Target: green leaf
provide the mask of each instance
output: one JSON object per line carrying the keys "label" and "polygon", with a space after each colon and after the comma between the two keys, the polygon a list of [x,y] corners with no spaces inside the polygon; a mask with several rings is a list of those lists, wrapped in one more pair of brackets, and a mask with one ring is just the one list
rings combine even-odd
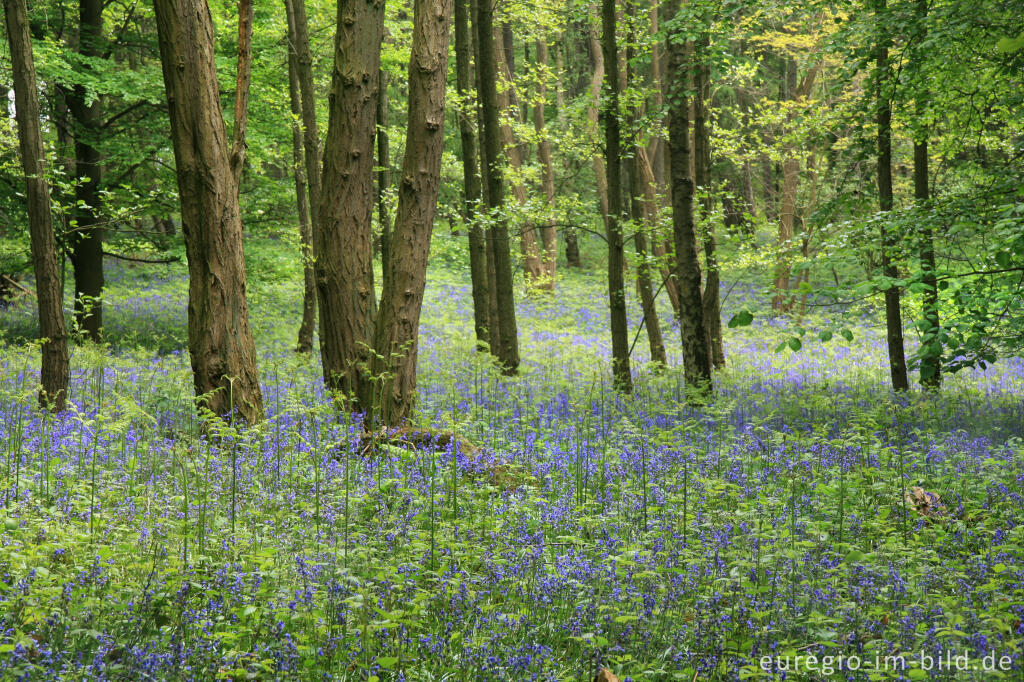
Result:
{"label": "green leaf", "polygon": [[998,265],[1003,268],[1009,268],[1011,264],[1011,254],[1005,251],[1001,251],[996,254],[995,259]]}
{"label": "green leaf", "polygon": [[828,330],[823,330],[825,331],[820,332],[819,337],[822,342],[827,342],[831,340],[833,336],[832,332]]}
{"label": "green leaf", "polygon": [[754,318],[752,313],[744,309],[737,313],[729,320],[728,325],[729,328],[735,328],[750,325]]}
{"label": "green leaf", "polygon": [[383,668],[387,670],[391,670],[395,666],[398,661],[398,657],[378,657],[376,662]]}
{"label": "green leaf", "polygon": [[788,345],[794,352],[800,350],[802,346],[801,340],[797,337],[791,337],[788,341]]}
{"label": "green leaf", "polygon": [[851,342],[853,339],[853,335],[852,331],[847,328],[845,328],[840,331],[840,334],[846,341]]}

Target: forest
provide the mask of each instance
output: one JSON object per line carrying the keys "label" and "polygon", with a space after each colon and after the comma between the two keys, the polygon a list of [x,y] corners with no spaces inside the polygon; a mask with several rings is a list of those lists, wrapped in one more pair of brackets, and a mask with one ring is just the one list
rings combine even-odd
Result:
{"label": "forest", "polygon": [[7,93],[0,148],[0,680],[531,680],[618,681],[1022,679],[1024,656],[1024,9],[1018,0],[231,0],[3,0],[0,79]]}

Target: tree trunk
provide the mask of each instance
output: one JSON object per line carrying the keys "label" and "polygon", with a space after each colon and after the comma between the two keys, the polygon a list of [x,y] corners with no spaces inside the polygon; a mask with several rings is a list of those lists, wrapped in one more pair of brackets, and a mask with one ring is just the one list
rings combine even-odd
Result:
{"label": "tree trunk", "polygon": [[637,286],[640,297],[648,338],[652,361],[667,366],[667,356],[657,311],[655,294],[653,288],[651,263],[646,232],[651,231],[656,222],[657,203],[646,196],[639,193],[636,186],[641,175],[639,167],[641,155],[645,156],[644,150],[639,146],[634,149],[634,156],[629,162],[629,168],[627,185],[630,189],[632,219],[635,225],[634,241],[639,263],[637,269]]}
{"label": "tree trunk", "polygon": [[320,322],[320,342],[325,384],[342,398],[353,412],[368,408],[360,404],[361,386],[367,366],[367,345],[372,339],[376,308],[373,273],[371,216],[375,205],[374,178],[374,136],[376,128],[381,46],[383,35],[384,3],[361,0],[338,0],[334,63],[329,103],[329,121],[324,153],[319,223],[314,226],[314,248]]}
{"label": "tree trunk", "polygon": [[603,58],[605,65],[605,85],[608,95],[604,110],[605,127],[605,148],[607,175],[608,210],[605,220],[608,249],[608,277],[612,346],[612,367],[614,384],[619,391],[632,392],[632,381],[630,369],[628,329],[623,271],[624,265],[623,235],[620,221],[623,217],[619,107],[620,81],[618,51],[616,35],[616,4],[614,0],[602,0],[602,35]]}
{"label": "tree trunk", "polygon": [[[891,83],[888,62],[888,39],[883,14],[886,8],[886,0],[875,0],[876,16],[878,23],[878,43],[876,49],[876,63],[875,86],[877,134],[877,175],[879,194],[879,204],[881,212],[890,212],[893,207],[891,124],[891,104],[885,86]],[[886,335],[893,391],[906,391],[909,387],[904,349],[899,287],[891,286],[885,291]],[[894,279],[898,278],[898,269],[893,259],[898,238],[882,220],[880,224],[882,248],[881,262],[883,273],[886,277]]]}
{"label": "tree trunk", "polygon": [[174,152],[189,271],[189,346],[196,393],[216,415],[228,415],[234,408],[249,424],[263,419],[263,402],[257,374],[255,348],[248,316],[243,238],[235,176],[244,145],[234,150],[229,149],[225,124],[222,116],[215,60],[213,24],[206,0],[155,0],[154,4]]}
{"label": "tree trunk", "polygon": [[[636,153],[636,162],[637,176],[642,185],[642,190],[645,206],[645,211],[649,213],[648,223],[653,227],[656,223],[657,215],[661,205],[661,199],[657,191],[658,183],[648,155],[643,149],[637,148]],[[663,287],[668,295],[676,318],[680,317],[680,305],[679,292],[674,273],[674,263],[670,261],[668,250],[652,228],[653,240],[652,250],[659,267]]]}
{"label": "tree trunk", "polygon": [[388,95],[387,91],[388,73],[382,68],[378,73],[380,91],[378,99],[377,114],[377,165],[379,169],[377,173],[377,209],[380,238],[379,244],[382,264],[382,271],[387,271],[391,250],[391,221],[387,204],[387,190],[391,184],[389,137],[387,132],[388,118]]}
{"label": "tree trunk", "polygon": [[[534,128],[538,136],[537,156],[541,166],[542,182],[546,207],[549,212],[554,211],[555,188],[551,146],[546,130],[546,114],[545,99],[547,94],[545,80],[549,58],[547,41],[542,38],[536,41],[536,61],[543,71],[539,74],[535,105],[533,111]],[[544,271],[543,287],[550,291],[554,291],[557,256],[557,234],[553,216],[549,215],[541,224],[541,236],[543,248],[542,258]]]}
{"label": "tree trunk", "polygon": [[[101,201],[100,187],[101,171],[101,156],[97,145],[102,129],[102,113],[98,99],[90,103],[84,85],[75,85],[68,102],[69,110],[74,120],[73,135],[75,142],[75,206],[73,214],[77,223],[70,235],[68,244],[75,282],[75,316],[79,329],[90,339],[97,342],[102,341],[102,297],[104,281],[102,243],[103,235],[99,213]],[[99,58],[103,55],[103,0],[80,0],[79,53],[88,60]]]}
{"label": "tree trunk", "polygon": [[[689,70],[688,47],[683,35],[670,35],[667,44],[667,76],[666,80],[668,108],[669,153],[671,173],[676,279],[680,295],[680,324],[685,376],[688,386],[698,395],[708,395],[712,391],[710,358],[701,295],[701,274],[694,225],[694,182],[691,173],[691,156],[689,122]],[[669,15],[673,16],[679,12],[679,0],[669,0]]]}
{"label": "tree trunk", "polygon": [[303,301],[304,319],[307,314],[311,315],[315,322],[317,303],[315,264],[315,254],[313,246],[313,234],[319,222],[321,199],[321,179],[320,144],[316,113],[316,99],[313,83],[313,74],[305,0],[286,0],[286,9],[288,16],[290,33],[296,58],[296,68],[300,97],[306,184],[308,193],[311,232],[303,237],[304,297]]}
{"label": "tree trunk", "polygon": [[[926,329],[921,338],[922,358],[920,372],[920,383],[924,388],[935,390],[941,386],[942,379],[941,370],[942,343],[940,336],[941,329],[939,312],[933,230],[930,223],[926,222],[922,230],[920,254],[921,266],[923,273],[922,281],[925,287],[923,294],[923,313]],[[928,155],[928,143],[926,139],[914,143],[914,174],[915,198],[921,205],[929,201]]]}
{"label": "tree trunk", "polygon": [[240,189],[242,173],[244,168],[246,149],[246,137],[248,114],[248,104],[250,91],[252,54],[251,46],[254,16],[253,0],[238,0],[237,8],[238,16],[237,60],[235,97],[233,122],[234,126],[231,153],[231,168],[237,195]]}
{"label": "tree trunk", "polygon": [[45,175],[45,159],[40,124],[41,119],[26,0],[4,0],[5,20],[9,44],[19,143],[26,186],[26,202],[29,219],[30,245],[34,269],[42,342],[39,403],[57,412],[65,408],[69,379],[69,362],[68,339],[63,312],[59,269],[50,203],[50,191]]}
{"label": "tree trunk", "polygon": [[[784,160],[782,164],[783,178],[779,216],[778,245],[780,252],[776,267],[775,282],[776,293],[772,301],[772,309],[786,314],[791,311],[793,302],[790,291],[791,259],[797,214],[797,197],[799,186],[800,163],[796,156],[797,150],[790,145],[784,151]],[[812,89],[819,67],[813,65],[797,86],[796,62],[792,59],[786,59],[785,98],[795,101],[808,96]],[[792,112],[787,118],[787,122],[791,122],[796,115]]]}
{"label": "tree trunk", "polygon": [[301,118],[302,114],[301,92],[299,82],[299,54],[297,48],[295,24],[294,0],[285,0],[285,6],[288,23],[289,47],[289,94],[292,118],[293,140],[293,160],[302,262],[303,262],[303,296],[302,317],[297,336],[296,352],[309,354],[312,350],[312,342],[316,316],[316,291],[311,248],[312,234],[308,185]]}
{"label": "tree trunk", "polygon": [[519,363],[519,355],[507,221],[504,211],[504,185],[497,85],[495,76],[498,72],[493,20],[494,0],[478,0],[476,7],[475,28],[478,44],[478,65],[482,113],[483,155],[487,161],[482,167],[488,207],[492,218],[490,248],[495,275],[494,287],[497,310],[497,325],[492,325],[491,347],[506,374],[516,374]]}
{"label": "tree trunk", "polygon": [[384,277],[385,284],[374,336],[376,374],[384,373],[383,404],[379,405],[381,421],[390,426],[397,425],[408,416],[415,398],[418,327],[425,285],[427,260],[438,195],[442,153],[444,146],[443,126],[450,22],[452,13],[452,0],[416,0],[414,8],[414,25],[409,74],[409,113],[403,164],[389,270]]}
{"label": "tree trunk", "polygon": [[717,244],[712,217],[712,197],[711,193],[709,131],[707,120],[708,105],[710,98],[710,67],[708,63],[710,43],[708,35],[704,34],[697,44],[694,91],[694,138],[695,182],[698,189],[704,192],[702,203],[703,216],[706,227],[703,243],[705,256],[706,278],[702,298],[705,323],[712,366],[718,368],[725,366],[725,358],[721,327],[720,294],[720,275],[717,259]]}
{"label": "tree trunk", "polygon": [[[517,99],[514,94],[514,79],[513,62],[509,61],[515,53],[508,24],[495,31],[495,42],[500,41],[504,48],[500,53],[499,72],[505,86],[498,92],[498,108],[507,119],[501,123],[501,135],[505,156],[512,176],[511,193],[521,207],[525,207],[528,202],[527,192],[521,181],[523,157],[523,146],[518,143],[512,125],[513,115],[519,107]],[[520,230],[520,245],[523,258],[523,270],[528,285],[533,288],[542,282],[544,273],[535,224],[529,224]]]}
{"label": "tree trunk", "polygon": [[455,0],[454,9],[457,90],[459,98],[457,114],[459,124],[462,158],[465,203],[464,208],[468,229],[471,278],[476,339],[481,344],[488,344],[491,325],[489,317],[486,242],[477,214],[481,200],[481,180],[477,163],[478,157],[477,140],[471,115],[474,100],[471,85],[473,79],[471,71],[470,55],[471,47],[468,0]]}
{"label": "tree trunk", "polygon": [[[599,109],[602,85],[605,79],[605,62],[602,50],[602,45],[596,30],[592,25],[588,27],[589,55],[591,66],[591,77],[589,89],[590,98],[586,111],[592,136],[597,139],[600,131],[599,118]],[[600,153],[594,155],[592,161],[595,178],[595,186],[603,222],[607,231],[607,225],[609,213],[609,184],[605,159]],[[594,12],[593,5],[589,11]]]}

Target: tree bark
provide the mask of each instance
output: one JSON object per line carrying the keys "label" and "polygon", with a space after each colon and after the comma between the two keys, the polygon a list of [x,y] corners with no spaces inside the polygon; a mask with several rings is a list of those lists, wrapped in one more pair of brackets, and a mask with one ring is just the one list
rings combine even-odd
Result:
{"label": "tree bark", "polygon": [[[671,173],[676,279],[680,295],[680,321],[685,380],[696,396],[708,396],[712,389],[710,355],[708,348],[701,293],[701,273],[694,226],[694,182],[691,172],[690,123],[689,118],[690,99],[687,93],[692,65],[688,57],[688,47],[682,32],[677,29],[674,35],[669,35],[667,50],[666,98],[668,105],[669,152]],[[668,0],[669,15],[673,16],[679,12],[679,0]]]}
{"label": "tree bark", "polygon": [[[319,222],[321,199],[321,174],[319,133],[316,115],[316,99],[313,82],[313,72],[305,0],[286,0],[286,9],[291,39],[296,61],[296,72],[300,97],[304,161],[311,229],[308,235],[302,236],[302,245],[304,280],[304,292],[303,305],[305,326],[306,315],[310,315],[313,320],[310,330],[314,327],[317,310],[317,297],[313,235]],[[309,346],[313,343],[310,336]]]}
{"label": "tree bark", "polygon": [[478,70],[481,75],[479,95],[482,109],[483,154],[486,160],[482,167],[488,207],[492,218],[490,248],[495,275],[495,293],[498,324],[492,326],[491,347],[506,374],[516,374],[519,363],[519,355],[507,221],[504,211],[504,184],[497,86],[495,76],[498,68],[493,24],[494,0],[477,0],[475,28],[478,44]]}
{"label": "tree bark", "polygon": [[695,52],[694,88],[696,95],[694,99],[694,138],[695,182],[698,189],[704,192],[702,203],[704,221],[706,228],[703,241],[706,275],[702,299],[705,323],[712,366],[718,368],[725,366],[725,358],[721,327],[720,296],[720,274],[717,259],[717,243],[712,217],[712,202],[710,170],[711,165],[709,139],[709,128],[707,120],[710,95],[709,36],[705,33],[698,42]]}
{"label": "tree bark", "polygon": [[[97,146],[102,131],[102,112],[98,99],[90,102],[84,85],[75,85],[68,102],[69,110],[74,120],[73,132],[75,152],[75,206],[73,213],[76,224],[72,229],[68,243],[75,282],[74,307],[78,328],[91,340],[99,343],[102,339],[102,295],[104,286],[103,255],[102,249],[103,235],[99,213],[101,202],[100,186],[102,165],[100,151]],[[103,52],[103,0],[80,0],[79,53],[88,60],[102,57]]]}
{"label": "tree bark", "polygon": [[45,176],[45,159],[40,124],[41,119],[26,0],[4,0],[5,22],[9,44],[19,143],[26,186],[26,200],[29,219],[30,243],[34,271],[42,341],[39,402],[43,406],[58,412],[65,408],[69,381],[69,362],[68,339],[63,312],[59,270],[51,210],[49,186]]}
{"label": "tree bark", "polygon": [[[885,87],[890,81],[888,58],[889,40],[883,14],[886,8],[886,0],[875,0],[876,19],[878,23],[878,42],[876,48],[876,63],[875,86],[877,132],[877,177],[879,193],[879,204],[881,212],[890,212],[893,207],[891,124],[892,113],[890,99]],[[886,334],[891,377],[893,390],[898,392],[908,390],[909,386],[904,348],[899,287],[891,286],[885,290]],[[898,238],[882,220],[880,224],[880,234],[882,246],[881,263],[884,276],[894,279],[898,278],[898,269],[893,259]]]}
{"label": "tree bark", "polygon": [[[534,128],[538,136],[537,156],[541,166],[542,182],[546,207],[549,212],[554,210],[555,188],[551,146],[546,129],[546,110],[545,99],[547,95],[545,80],[549,59],[547,41],[543,38],[536,40],[536,62],[542,70],[538,77],[538,86],[536,102],[533,111]],[[557,257],[557,234],[553,216],[549,216],[541,224],[542,262],[544,273],[543,287],[550,291],[554,291]]]}
{"label": "tree bark", "polygon": [[248,315],[242,227],[233,159],[239,158],[228,146],[226,127],[221,113],[212,18],[206,0],[154,0],[165,88],[167,97],[189,271],[189,346],[196,393],[216,415],[228,415],[234,408],[249,424],[263,419],[263,402],[257,374],[255,348]]}
{"label": "tree bark", "polygon": [[388,73],[382,68],[378,75],[380,87],[377,110],[377,165],[379,169],[377,173],[377,206],[378,222],[380,230],[380,250],[382,265],[382,271],[387,271],[391,250],[391,218],[389,214],[387,203],[387,191],[391,184],[390,155],[389,135],[387,131],[388,121]]}
{"label": "tree bark", "polygon": [[303,294],[302,317],[297,336],[296,353],[311,353],[316,316],[316,291],[312,255],[312,227],[302,124],[302,110],[301,91],[299,81],[299,55],[295,23],[294,0],[284,0],[288,25],[289,47],[289,94],[292,118],[293,142],[293,160],[302,262],[303,262]]}
{"label": "tree bark", "polygon": [[[925,289],[923,293],[923,316],[926,328],[921,338],[922,354],[920,373],[920,384],[927,389],[936,390],[941,387],[942,378],[941,369],[942,344],[940,337],[941,328],[940,323],[933,230],[931,224],[926,222],[922,228],[920,258],[923,275],[922,279]],[[928,143],[926,139],[914,143],[914,174],[915,198],[920,204],[924,204],[930,199],[928,171]]]}
{"label": "tree bark", "polygon": [[624,265],[623,235],[620,221],[623,217],[621,165],[621,139],[619,116],[620,77],[616,29],[617,21],[615,0],[602,0],[602,37],[603,59],[605,66],[605,88],[608,95],[605,103],[604,122],[607,181],[608,209],[605,220],[608,249],[608,282],[612,345],[612,368],[614,384],[618,390],[628,393],[632,391],[632,381],[630,369],[628,329],[623,271]]}
{"label": "tree bark", "polygon": [[252,52],[251,47],[254,15],[253,0],[238,0],[237,8],[238,14],[238,39],[234,114],[233,121],[234,125],[231,158],[231,168],[236,188],[236,195],[240,188],[242,172],[244,168],[246,149],[246,137],[248,114],[248,104],[250,91]]}
{"label": "tree bark", "polygon": [[371,217],[374,207],[374,136],[376,128],[381,46],[383,35],[384,3],[380,1],[338,0],[334,63],[329,101],[329,119],[322,171],[320,220],[314,227],[315,264],[320,316],[320,342],[325,384],[355,411],[369,408],[360,404],[361,386],[367,366],[367,347],[372,338],[376,306],[373,274]]}
{"label": "tree bark", "polygon": [[479,174],[477,140],[471,113],[474,99],[471,84],[473,80],[470,57],[471,47],[468,0],[455,0],[454,9],[457,90],[459,98],[457,114],[459,125],[462,159],[464,191],[464,208],[468,229],[472,294],[473,298],[475,336],[480,344],[488,344],[490,327],[486,243],[484,234],[477,216],[481,201],[481,179]]}
{"label": "tree bark", "polygon": [[453,6],[452,0],[416,0],[414,7],[414,25],[409,74],[409,114],[398,205],[393,234],[392,252],[374,335],[376,374],[384,374],[383,404],[379,405],[381,421],[390,426],[397,425],[407,417],[413,405],[416,389],[416,363],[419,320],[425,284],[428,253],[437,202],[444,139],[443,128],[450,23]]}

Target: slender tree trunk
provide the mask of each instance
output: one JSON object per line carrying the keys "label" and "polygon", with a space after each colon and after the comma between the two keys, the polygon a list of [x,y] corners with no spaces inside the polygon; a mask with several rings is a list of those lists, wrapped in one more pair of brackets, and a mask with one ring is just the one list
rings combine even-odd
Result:
{"label": "slender tree trunk", "polygon": [[637,269],[637,286],[640,297],[648,338],[652,361],[667,366],[667,356],[656,305],[656,299],[653,287],[651,261],[646,233],[651,231],[656,223],[657,202],[637,191],[637,178],[642,177],[639,170],[640,158],[646,154],[641,147],[635,147],[633,158],[629,162],[629,168],[627,185],[630,189],[632,219],[635,225],[634,241],[639,263]]}
{"label": "slender tree trunk", "polygon": [[623,217],[619,107],[620,83],[618,51],[616,35],[616,5],[614,0],[602,0],[603,59],[605,64],[605,84],[608,95],[604,113],[605,123],[605,147],[607,176],[608,211],[605,220],[608,249],[608,278],[612,344],[612,367],[615,386],[622,392],[632,392],[632,381],[630,369],[628,329],[623,272],[624,263],[623,235],[620,221]]}
{"label": "slender tree trunk", "polygon": [[[75,208],[73,212],[77,224],[70,234],[69,245],[75,283],[75,316],[79,329],[91,340],[98,342],[102,340],[102,297],[104,281],[102,243],[103,232],[99,215],[100,205],[101,155],[97,146],[102,132],[102,113],[98,98],[90,103],[84,85],[75,85],[67,104],[75,124],[73,130],[75,153]],[[100,58],[103,53],[103,0],[80,0],[79,53],[88,59]]]}
{"label": "slender tree trunk", "polygon": [[[495,41],[504,46],[499,55],[499,73],[505,85],[498,92],[498,107],[506,120],[501,123],[501,137],[505,155],[512,179],[510,185],[511,193],[519,206],[525,207],[528,202],[527,190],[521,181],[523,157],[523,147],[516,139],[512,124],[513,116],[519,107],[517,99],[514,94],[514,75],[512,57],[514,51],[510,28],[506,23],[504,27],[495,31]],[[523,260],[523,269],[526,280],[531,289],[543,282],[544,269],[538,244],[536,226],[530,223],[520,230],[520,244]]]}
{"label": "slender tree trunk", "polygon": [[477,139],[471,114],[474,104],[470,55],[471,47],[468,0],[455,0],[454,9],[457,89],[459,99],[457,115],[459,124],[462,158],[465,205],[464,209],[468,227],[471,279],[476,339],[480,344],[488,344],[490,327],[486,243],[484,234],[477,216],[481,201],[481,180],[477,163],[478,158]]}
{"label": "slender tree trunk", "polygon": [[[931,223],[926,220],[922,228],[920,252],[921,269],[923,273],[922,282],[925,288],[923,294],[923,316],[926,328],[921,337],[922,355],[920,370],[920,384],[927,390],[939,390],[942,382],[942,346],[933,231]],[[914,177],[915,199],[919,204],[925,204],[930,200],[929,181],[929,153],[926,127],[914,145]],[[921,26],[920,37],[921,42],[926,36],[927,0],[917,0],[918,20]],[[919,117],[923,118],[926,102],[918,102]]]}
{"label": "slender tree trunk", "polygon": [[[564,123],[566,115],[565,95],[562,82],[562,76],[565,71],[565,45],[558,45],[555,50],[556,68],[556,104],[558,111],[558,118],[560,123]],[[577,268],[581,267],[578,239],[575,228],[569,227],[564,232],[566,262],[569,267]]]}
{"label": "slender tree trunk", "polygon": [[725,366],[725,358],[721,327],[720,296],[720,274],[717,259],[717,245],[714,227],[711,220],[712,206],[710,167],[709,127],[707,121],[710,93],[709,38],[706,33],[697,43],[698,48],[695,52],[696,66],[695,70],[694,127],[695,182],[699,190],[704,192],[702,200],[703,217],[706,227],[703,242],[705,259],[706,277],[702,298],[705,323],[712,366],[718,368]]}
{"label": "slender tree trunk", "polygon": [[[601,44],[596,28],[591,24],[588,29],[589,49],[589,54],[591,66],[591,77],[589,89],[590,98],[586,111],[591,132],[596,139],[600,133],[599,112],[602,85],[605,79],[605,71],[606,67]],[[594,155],[592,161],[595,178],[595,186],[602,218],[607,232],[607,225],[609,213],[609,183],[605,159],[600,153]],[[593,5],[590,11],[594,11]]]}
{"label": "slender tree trunk", "polygon": [[313,272],[311,247],[312,229],[301,117],[302,113],[301,94],[299,83],[299,65],[295,27],[294,11],[292,6],[293,0],[284,0],[289,29],[289,95],[292,118],[293,142],[293,159],[301,252],[303,264],[303,296],[302,317],[297,336],[296,353],[311,353],[316,314],[316,298],[315,277]]}
{"label": "slender tree trunk", "polygon": [[[216,415],[227,415],[234,409],[250,424],[263,418],[263,402],[257,374],[255,348],[248,315],[242,224],[239,211],[237,179],[244,156],[244,114],[235,124],[235,141],[243,140],[237,149],[229,148],[225,123],[221,114],[212,18],[206,0],[155,0],[154,4],[174,152],[189,271],[189,346],[196,393]],[[243,93],[236,93],[236,102],[247,99]]]}
{"label": "slender tree trunk", "polygon": [[[691,172],[690,123],[689,119],[690,99],[687,93],[690,81],[689,73],[691,68],[687,45],[682,35],[670,36],[667,47],[667,76],[666,80],[669,122],[669,151],[672,187],[673,222],[676,279],[680,295],[680,324],[685,376],[688,386],[699,395],[707,395],[712,391],[710,355],[708,348],[701,293],[701,273],[694,224],[694,182]],[[669,0],[669,15],[674,16],[679,11],[679,0]]]}
{"label": "slender tree trunk", "polygon": [[382,68],[378,75],[380,87],[377,111],[377,164],[379,168],[377,175],[377,211],[380,230],[380,249],[382,264],[382,271],[386,271],[389,263],[391,250],[391,221],[387,204],[387,191],[391,184],[389,136],[387,131],[388,121],[388,95],[387,91],[388,73]]}
{"label": "slender tree trunk", "polygon": [[655,227],[662,199],[657,192],[658,183],[648,155],[643,149],[637,147],[635,168],[642,188],[647,219],[652,228],[653,241],[652,252],[658,264],[663,287],[668,295],[676,318],[680,317],[680,305],[679,290],[675,279],[674,264],[665,245],[658,236]]}
{"label": "slender tree trunk", "polygon": [[4,0],[5,22],[10,49],[11,65],[19,143],[26,186],[26,202],[29,219],[30,243],[35,278],[42,342],[39,402],[43,406],[58,412],[65,408],[69,379],[69,362],[68,339],[63,312],[59,269],[50,203],[50,191],[45,175],[45,159],[40,124],[41,119],[26,0]]}
{"label": "slender tree trunk", "polygon": [[[930,223],[926,222],[922,230],[920,256],[923,275],[922,281],[925,287],[923,298],[923,315],[927,330],[922,334],[921,343],[923,347],[920,375],[920,383],[927,389],[939,389],[942,379],[941,368],[942,344],[940,334],[941,330],[938,303],[938,295],[933,230]],[[922,204],[929,201],[928,157],[928,143],[926,139],[915,143],[914,150],[914,169],[915,199]]]}
{"label": "slender tree trunk", "polygon": [[376,307],[373,273],[371,216],[375,205],[374,178],[374,136],[376,128],[381,44],[383,37],[384,3],[361,0],[338,0],[334,63],[329,104],[329,121],[324,153],[319,222],[314,228],[314,248],[320,322],[320,341],[325,383],[356,411],[370,407],[360,403],[368,356],[368,345],[372,338]]}
{"label": "slender tree trunk", "polygon": [[[538,87],[535,105],[533,109],[534,128],[538,137],[537,156],[541,166],[542,182],[546,207],[549,212],[554,210],[555,188],[551,146],[546,129],[546,110],[545,101],[547,93],[545,81],[549,58],[547,41],[543,38],[536,41],[536,62],[542,70],[538,78]],[[544,271],[543,287],[550,291],[554,291],[557,256],[557,233],[553,216],[548,216],[541,225],[541,236],[543,248],[542,258]]]}
{"label": "slender tree trunk", "polygon": [[487,201],[492,217],[490,246],[495,275],[495,295],[497,307],[497,325],[493,325],[491,347],[506,374],[516,374],[519,363],[519,353],[507,221],[504,210],[504,185],[497,85],[495,76],[498,68],[493,24],[494,0],[477,0],[474,26],[478,42],[478,70],[481,75],[479,95],[482,109],[483,152],[486,162],[482,167]]}
{"label": "slender tree trunk", "polygon": [[438,195],[442,154],[444,146],[443,124],[452,0],[416,0],[414,7],[414,26],[409,75],[409,109],[404,161],[399,189],[399,199],[392,244],[393,249],[374,334],[375,366],[385,377],[381,393],[384,397],[380,407],[382,422],[395,426],[405,420],[413,406],[416,390],[416,363],[419,320],[425,285],[427,260]]}
{"label": "slender tree trunk", "polygon": [[[294,29],[294,46],[297,62],[297,71],[302,113],[303,144],[311,220],[315,230],[320,221],[321,187],[320,143],[316,112],[316,95],[314,91],[312,61],[305,4],[305,0],[286,0]],[[312,268],[312,242],[309,243],[310,257],[307,267]]]}
{"label": "slender tree trunk", "polygon": [[251,46],[254,16],[253,0],[238,0],[237,6],[238,16],[238,26],[236,80],[234,112],[233,121],[234,125],[231,152],[231,169],[235,184],[236,194],[239,194],[246,153],[246,137],[248,114],[248,104],[250,92],[252,55]]}
{"label": "slender tree trunk", "polygon": [[[885,86],[890,83],[888,60],[888,39],[883,17],[886,7],[886,0],[875,0],[876,14],[878,21],[878,44],[876,48],[876,74],[875,85],[878,159],[877,170],[880,211],[889,212],[893,207],[891,127],[892,112],[888,93]],[[894,391],[906,391],[909,387],[904,347],[899,287],[891,286],[885,292],[886,332],[891,378]],[[899,276],[894,259],[898,238],[883,220],[880,224],[882,248],[881,264],[884,276],[895,279]]]}

